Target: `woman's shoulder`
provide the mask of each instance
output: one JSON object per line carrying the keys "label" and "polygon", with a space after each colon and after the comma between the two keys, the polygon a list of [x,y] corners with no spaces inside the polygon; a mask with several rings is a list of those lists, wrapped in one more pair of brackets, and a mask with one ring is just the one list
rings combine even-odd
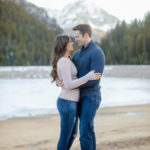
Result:
{"label": "woman's shoulder", "polygon": [[67,64],[71,64],[70,63],[71,60],[69,58],[61,57],[58,61],[57,65]]}

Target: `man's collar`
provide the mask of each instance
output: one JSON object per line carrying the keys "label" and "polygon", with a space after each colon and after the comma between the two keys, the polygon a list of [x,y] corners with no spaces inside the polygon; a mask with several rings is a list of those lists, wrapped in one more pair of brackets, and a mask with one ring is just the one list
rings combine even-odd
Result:
{"label": "man's collar", "polygon": [[87,47],[82,46],[81,49],[83,51],[88,49],[93,42],[93,40],[89,40],[91,41],[85,46]]}

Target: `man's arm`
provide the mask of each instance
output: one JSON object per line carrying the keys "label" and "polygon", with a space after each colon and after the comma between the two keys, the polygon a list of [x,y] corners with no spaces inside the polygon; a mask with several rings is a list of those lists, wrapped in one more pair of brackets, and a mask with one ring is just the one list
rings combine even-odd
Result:
{"label": "man's arm", "polygon": [[[96,73],[101,73],[102,76],[102,74],[104,69],[105,59],[104,53],[103,52],[95,53],[97,52],[93,53],[91,57],[91,61],[90,70],[95,70]],[[79,88],[90,87],[90,86],[94,86],[100,83],[98,82],[101,80],[93,80],[89,81],[86,83],[80,86]]]}

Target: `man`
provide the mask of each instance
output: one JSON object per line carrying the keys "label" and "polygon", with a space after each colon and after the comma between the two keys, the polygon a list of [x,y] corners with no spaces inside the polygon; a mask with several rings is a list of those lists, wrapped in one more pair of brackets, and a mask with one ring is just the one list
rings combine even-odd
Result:
{"label": "man", "polygon": [[[80,141],[81,149],[84,150],[96,150],[96,141],[94,129],[94,120],[96,113],[101,101],[100,85],[100,80],[92,80],[79,87],[80,89],[80,97],[78,110],[80,121],[79,125],[80,135]],[[77,73],[78,78],[82,77],[90,71],[95,69],[95,72],[100,73],[102,74],[104,69],[105,57],[103,52],[101,48],[96,45],[92,39],[92,30],[90,26],[86,24],[79,24],[73,28],[75,40],[81,47],[79,50],[77,50],[73,56],[73,61],[76,67],[77,67],[78,75]]]}

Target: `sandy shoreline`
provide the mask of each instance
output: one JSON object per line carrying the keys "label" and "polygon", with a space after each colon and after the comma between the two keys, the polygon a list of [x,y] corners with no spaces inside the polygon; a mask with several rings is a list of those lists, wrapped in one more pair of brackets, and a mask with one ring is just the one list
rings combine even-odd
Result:
{"label": "sandy shoreline", "polygon": [[[95,129],[97,141],[97,150],[150,150],[150,103],[145,105],[129,106],[117,107],[101,108],[97,113],[95,121]],[[42,117],[22,118],[15,118],[3,121],[0,121],[0,150],[56,150],[57,141],[59,136],[59,115],[47,115]],[[75,141],[73,145],[71,150],[80,150],[79,141],[79,135]]]}

